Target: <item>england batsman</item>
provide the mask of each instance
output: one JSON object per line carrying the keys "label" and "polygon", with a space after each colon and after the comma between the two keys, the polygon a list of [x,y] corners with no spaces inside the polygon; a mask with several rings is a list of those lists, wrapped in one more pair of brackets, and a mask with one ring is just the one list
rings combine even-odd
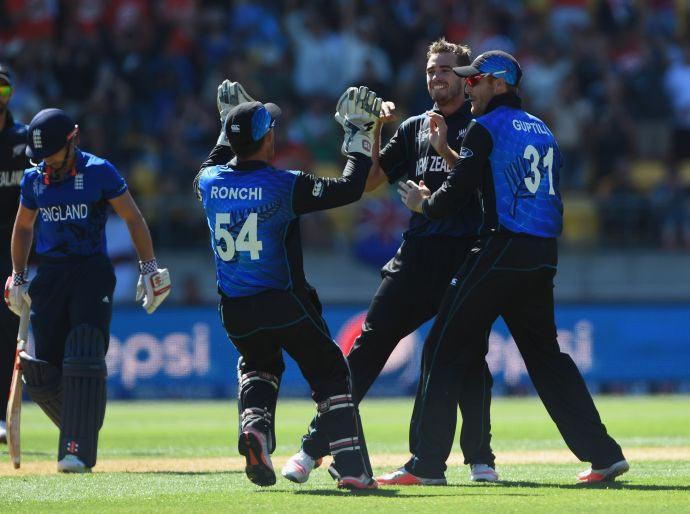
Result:
{"label": "england batsman", "polygon": [[[571,451],[582,461],[591,463],[591,468],[578,475],[580,482],[598,482],[611,480],[630,469],[620,447],[607,432],[580,373],[570,356],[560,350],[554,317],[553,280],[557,267],[557,239],[562,229],[563,206],[559,190],[559,176],[562,160],[556,140],[545,122],[522,109],[518,88],[523,73],[515,57],[501,51],[489,51],[480,55],[468,66],[454,67],[454,73],[465,78],[474,116],[453,169],[442,186],[432,194],[430,190],[411,181],[401,185],[401,196],[407,207],[429,219],[442,219],[454,213],[456,209],[481,192],[485,219],[480,236],[451,281],[435,322],[426,340],[424,358],[428,365],[423,377],[422,395],[417,398],[417,437],[412,456],[403,468],[412,475],[443,471],[452,445],[453,433],[443,429],[455,423],[455,398],[461,395],[472,364],[485,356],[488,349],[487,335],[498,316],[503,317],[521,354],[539,396]],[[447,125],[437,118],[431,128],[440,151],[446,151]]]}
{"label": "england batsman", "polygon": [[[19,201],[20,182],[24,172],[30,165],[25,153],[27,126],[15,121],[8,108],[14,87],[12,73],[7,65],[0,63],[0,278],[11,274],[12,268],[10,253],[10,244],[12,229]],[[0,443],[7,443],[5,418],[15,355],[16,341],[19,319],[0,301]]]}
{"label": "england batsman", "polygon": [[[57,468],[59,472],[76,473],[89,472],[96,463],[98,434],[104,419],[106,404],[106,365],[115,275],[106,251],[105,228],[108,207],[112,207],[126,223],[140,260],[140,277],[136,295],[148,313],[153,313],[168,295],[171,287],[168,269],[159,269],[155,258],[149,230],[122,177],[110,162],[77,148],[79,129],[68,115],[59,109],[44,109],[35,116],[28,127],[27,154],[36,166],[26,170],[22,179],[20,201],[13,230],[11,248],[13,271],[6,284],[5,297],[9,308],[19,316],[25,303],[30,305],[30,316],[35,345],[35,357],[20,352],[25,387],[29,394],[60,430]],[[30,282],[26,268],[28,256],[34,237],[34,224],[39,264],[35,278]]]}
{"label": "england batsman", "polygon": [[[370,305],[361,333],[348,357],[353,379],[355,401],[360,402],[379,374],[399,341],[435,315],[454,272],[469,250],[482,224],[479,201],[475,196],[444,220],[430,220],[417,213],[413,213],[401,247],[393,258],[382,270],[382,281]],[[443,183],[454,163],[467,127],[471,120],[470,105],[464,98],[464,80],[453,74],[452,67],[470,63],[469,48],[440,39],[429,45],[426,67],[426,81],[429,94],[434,103],[433,110],[405,120],[374,161],[367,185],[367,190],[373,190],[387,181],[391,183],[404,179],[421,182],[434,191]],[[473,481],[498,481],[491,445],[490,410],[492,378],[484,359],[481,355],[472,365],[465,380],[463,394],[458,401],[462,415],[461,447]],[[313,422],[310,432],[303,439],[302,450],[293,456],[283,469],[283,475],[296,482],[305,482],[320,457],[328,452],[320,426]],[[443,485],[446,481],[443,472],[416,475],[400,470],[382,478],[383,482],[401,485]],[[436,115],[445,120],[449,127],[449,150],[445,154],[437,152],[430,140],[430,122]],[[414,410],[410,430],[410,448],[414,447],[416,436],[415,424],[418,413]],[[389,114],[390,103],[384,102],[384,113]],[[455,432],[454,424],[446,429]]]}
{"label": "england batsman", "polygon": [[281,112],[276,104],[253,101],[239,84],[226,81],[219,87],[218,103],[223,129],[217,145],[195,179],[195,188],[205,210],[216,264],[221,319],[229,337],[241,355],[238,365],[239,451],[246,459],[246,474],[253,483],[262,486],[274,485],[276,479],[270,456],[275,448],[275,411],[281,377],[284,370],[283,349],[296,361],[309,384],[333,462],[329,470],[339,488],[360,489],[376,488],[361,431],[357,407],[353,401],[349,369],[321,314],[321,305],[315,290],[309,285],[304,275],[300,234],[300,214],[351,204],[362,196],[370,166],[374,125],[380,112],[381,100],[365,88],[350,88],[340,97],[335,117],[345,130],[342,152],[348,159],[340,178],[319,178],[305,172],[277,169],[271,166],[275,143],[274,126]]}

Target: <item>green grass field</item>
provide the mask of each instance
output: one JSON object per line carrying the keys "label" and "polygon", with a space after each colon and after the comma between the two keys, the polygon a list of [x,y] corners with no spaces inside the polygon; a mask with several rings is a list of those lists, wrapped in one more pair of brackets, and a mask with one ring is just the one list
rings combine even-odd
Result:
{"label": "green grass field", "polygon": [[[194,403],[110,403],[100,440],[98,472],[88,475],[58,475],[55,471],[57,431],[37,408],[30,404],[25,407],[22,422],[23,465],[21,471],[12,470],[5,447],[0,447],[0,512],[208,512],[446,512],[690,512],[690,396],[679,397],[597,398],[597,404],[610,433],[621,443],[633,469],[613,484],[592,487],[575,484],[575,474],[586,467],[569,453],[538,399],[496,399],[492,405],[493,441],[501,483],[484,485],[471,483],[456,444],[447,475],[449,487],[383,488],[377,491],[354,493],[337,490],[324,468],[315,471],[308,484],[295,485],[279,477],[275,487],[257,488],[246,479],[236,452],[236,406],[234,401]],[[400,466],[407,457],[407,431],[411,400],[366,400],[361,409],[373,465],[378,474]],[[277,467],[298,448],[300,438],[315,408],[307,401],[282,401],[277,412],[278,445],[274,458]]]}

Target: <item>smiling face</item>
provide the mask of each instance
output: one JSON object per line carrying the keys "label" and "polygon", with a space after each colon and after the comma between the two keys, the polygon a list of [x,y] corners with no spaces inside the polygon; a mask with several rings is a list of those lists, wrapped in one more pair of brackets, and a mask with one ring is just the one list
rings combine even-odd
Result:
{"label": "smiling face", "polygon": [[437,54],[431,54],[427,62],[426,71],[426,75],[428,91],[433,101],[440,107],[455,103],[460,104],[464,101],[464,80],[456,75],[453,71],[453,67],[458,65],[456,55],[451,53],[441,53]]}

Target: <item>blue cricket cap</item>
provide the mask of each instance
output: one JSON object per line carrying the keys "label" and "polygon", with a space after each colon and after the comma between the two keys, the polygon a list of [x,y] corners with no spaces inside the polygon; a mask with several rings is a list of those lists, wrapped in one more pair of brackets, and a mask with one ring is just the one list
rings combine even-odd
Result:
{"label": "blue cricket cap", "polygon": [[510,85],[517,87],[522,77],[522,70],[517,60],[511,55],[503,51],[497,50],[491,50],[483,53],[476,57],[470,65],[452,68],[455,74],[461,77],[467,77],[482,74],[489,74],[497,78],[503,78]]}
{"label": "blue cricket cap", "polygon": [[225,122],[225,131],[229,142],[235,150],[250,146],[264,137],[275,124],[275,120],[281,115],[281,110],[276,104],[270,103],[263,104],[257,101],[242,103],[233,108],[229,113]]}
{"label": "blue cricket cap", "polygon": [[63,148],[76,132],[77,126],[74,122],[64,111],[54,108],[49,108],[41,111],[34,116],[28,128],[26,154],[32,161],[38,162],[54,154]]}

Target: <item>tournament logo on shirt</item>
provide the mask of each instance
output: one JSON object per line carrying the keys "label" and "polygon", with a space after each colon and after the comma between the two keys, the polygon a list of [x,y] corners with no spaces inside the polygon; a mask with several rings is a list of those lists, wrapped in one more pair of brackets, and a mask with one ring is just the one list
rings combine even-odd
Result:
{"label": "tournament logo on shirt", "polygon": [[39,196],[45,191],[46,187],[46,185],[40,180],[35,180],[32,185],[34,194],[35,196]]}

